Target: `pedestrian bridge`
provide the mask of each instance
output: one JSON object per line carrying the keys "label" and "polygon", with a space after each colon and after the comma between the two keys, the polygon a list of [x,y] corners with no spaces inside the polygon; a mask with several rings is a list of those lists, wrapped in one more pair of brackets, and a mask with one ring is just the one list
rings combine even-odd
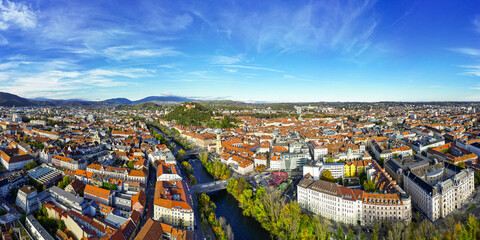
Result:
{"label": "pedestrian bridge", "polygon": [[190,193],[194,193],[197,191],[201,193],[204,191],[207,193],[208,193],[225,189],[227,188],[228,180],[229,179],[224,179],[226,180],[220,180],[212,182],[201,184],[195,185],[190,187]]}

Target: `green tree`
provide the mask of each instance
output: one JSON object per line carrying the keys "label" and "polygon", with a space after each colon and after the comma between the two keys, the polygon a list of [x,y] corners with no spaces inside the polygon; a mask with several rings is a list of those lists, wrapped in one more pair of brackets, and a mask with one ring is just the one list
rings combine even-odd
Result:
{"label": "green tree", "polygon": [[364,190],[367,192],[374,192],[375,190],[375,183],[371,180],[367,180],[369,181],[365,181],[363,182]]}
{"label": "green tree", "polygon": [[349,229],[349,233],[346,239],[349,240],[356,240],[355,234],[353,230],[351,229]]}
{"label": "green tree", "polygon": [[359,175],[359,179],[361,183],[362,181],[362,183],[367,180],[367,175],[365,171],[363,172]]}
{"label": "green tree", "polygon": [[58,187],[62,189],[66,189],[64,188],[69,185],[71,181],[70,182],[70,177],[68,176],[64,176],[63,180],[58,183],[57,186]]}
{"label": "green tree", "polygon": [[63,220],[59,220],[58,223],[58,228],[62,230],[65,230],[66,226]]}
{"label": "green tree", "polygon": [[373,231],[371,236],[373,240],[378,240],[379,238],[379,226],[376,222],[373,226]]}
{"label": "green tree", "polygon": [[462,168],[465,168],[466,166],[465,162],[460,162],[456,165]]}
{"label": "green tree", "polygon": [[475,171],[474,176],[474,182],[475,186],[476,186],[480,185],[480,171]]}
{"label": "green tree", "polygon": [[382,157],[377,161],[379,165],[383,167],[384,166],[384,162],[385,158],[383,157]]}
{"label": "green tree", "polygon": [[134,163],[135,165],[134,161],[130,161],[127,163],[127,167],[130,169],[134,169]]}
{"label": "green tree", "polygon": [[341,238],[342,240],[345,239],[345,236],[343,228],[340,226],[339,226],[336,233],[335,232],[335,237],[340,240]]}
{"label": "green tree", "polygon": [[23,224],[25,224],[26,219],[26,215],[27,214],[23,213],[20,218],[20,222]]}
{"label": "green tree", "polygon": [[29,161],[31,162],[27,162],[24,168],[24,171],[27,171],[34,168],[38,166],[37,162],[33,161]]}

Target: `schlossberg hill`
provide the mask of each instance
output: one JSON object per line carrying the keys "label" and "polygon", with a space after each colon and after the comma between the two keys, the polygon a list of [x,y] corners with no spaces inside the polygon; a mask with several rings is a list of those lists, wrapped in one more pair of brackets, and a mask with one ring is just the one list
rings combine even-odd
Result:
{"label": "schlossberg hill", "polygon": [[177,106],[170,112],[164,117],[165,120],[174,122],[180,125],[187,126],[195,126],[225,128],[230,128],[235,126],[236,119],[227,116],[222,118],[222,114],[216,113],[212,110],[198,103],[192,102],[187,102]]}

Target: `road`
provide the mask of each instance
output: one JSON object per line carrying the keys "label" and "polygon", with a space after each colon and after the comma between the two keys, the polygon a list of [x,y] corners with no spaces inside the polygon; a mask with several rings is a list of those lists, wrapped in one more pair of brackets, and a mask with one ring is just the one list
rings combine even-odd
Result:
{"label": "road", "polygon": [[300,181],[301,179],[301,177],[296,177],[292,179],[292,183],[287,187],[283,193],[286,198],[286,203],[288,203],[291,201],[297,200],[296,199],[296,187]]}
{"label": "road", "polygon": [[141,221],[140,228],[141,229],[148,219],[149,218],[153,218],[153,203],[155,187],[156,179],[156,173],[155,168],[151,167],[149,170],[149,173],[147,181],[146,194],[146,213],[142,219]]}

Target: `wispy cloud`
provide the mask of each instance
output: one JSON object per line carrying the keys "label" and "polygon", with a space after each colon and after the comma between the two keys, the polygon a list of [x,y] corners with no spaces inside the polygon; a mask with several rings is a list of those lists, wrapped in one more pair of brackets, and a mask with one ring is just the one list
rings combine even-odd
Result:
{"label": "wispy cloud", "polygon": [[467,66],[459,66],[464,70],[458,75],[465,75],[469,76],[480,77],[480,65],[471,65]]}
{"label": "wispy cloud", "polygon": [[263,67],[256,66],[240,65],[222,65],[220,66],[231,68],[252,69],[250,70],[260,70],[264,71],[277,72],[282,73],[283,71],[275,69]]}
{"label": "wispy cloud", "polygon": [[18,29],[30,29],[35,27],[37,23],[37,18],[35,13],[26,5],[22,3],[18,2],[12,2],[8,0],[2,1],[0,3],[0,30],[6,30],[11,28],[13,29],[17,28]]}
{"label": "wispy cloud", "polygon": [[239,55],[232,56],[228,56],[218,55],[211,58],[211,63],[213,64],[217,64],[221,65],[226,64],[236,64],[241,62],[244,61],[245,58],[243,54],[237,54]]}
{"label": "wispy cloud", "polygon": [[224,70],[231,73],[235,73],[239,70],[236,69],[226,68],[222,69]]}
{"label": "wispy cloud", "polygon": [[109,47],[103,51],[104,55],[111,59],[117,60],[118,61],[137,58],[154,57],[164,57],[177,56],[181,54],[181,52],[169,47],[162,48],[158,49],[142,49],[136,48],[132,46],[117,46],[115,47]]}
{"label": "wispy cloud", "polygon": [[474,18],[473,23],[474,26],[476,31],[480,33],[480,15],[478,15]]}
{"label": "wispy cloud", "polygon": [[137,69],[127,68],[125,69],[95,69],[84,72],[89,76],[92,77],[116,77],[137,78],[150,76],[154,76],[150,74],[154,72],[153,70],[143,69]]}
{"label": "wispy cloud", "polygon": [[[314,1],[307,4],[300,4],[296,6],[290,4],[270,3],[261,4],[254,10],[244,11],[241,6],[234,4],[224,8],[219,17],[197,12],[197,15],[202,16],[205,21],[235,38],[240,40],[248,46],[253,48],[259,52],[267,51],[288,52],[295,52],[301,50],[323,49],[339,51],[346,53],[356,52],[357,48],[363,48],[376,28],[378,21],[374,14],[366,14],[371,12],[375,2],[369,0],[340,2],[332,0],[328,1]],[[205,12],[211,9],[204,9]]]}
{"label": "wispy cloud", "polygon": [[8,44],[9,42],[4,36],[0,34],[0,46],[4,46]]}
{"label": "wispy cloud", "polygon": [[462,54],[471,56],[475,57],[480,56],[480,51],[479,49],[469,48],[450,48],[449,50]]}
{"label": "wispy cloud", "polygon": [[[0,75],[0,91],[5,91],[21,95],[27,97],[47,97],[60,95],[69,91],[77,91],[82,89],[101,88],[108,88],[135,84],[134,79],[152,76],[153,70],[136,68],[131,68],[119,69],[113,68],[81,69],[73,64],[59,61],[53,64],[48,62],[5,62],[0,64],[0,68],[4,69]],[[65,69],[67,65],[72,67]]]}
{"label": "wispy cloud", "polygon": [[19,66],[22,64],[30,64],[30,62],[22,61],[12,61],[8,62],[0,63],[0,70],[4,70],[18,67]]}

